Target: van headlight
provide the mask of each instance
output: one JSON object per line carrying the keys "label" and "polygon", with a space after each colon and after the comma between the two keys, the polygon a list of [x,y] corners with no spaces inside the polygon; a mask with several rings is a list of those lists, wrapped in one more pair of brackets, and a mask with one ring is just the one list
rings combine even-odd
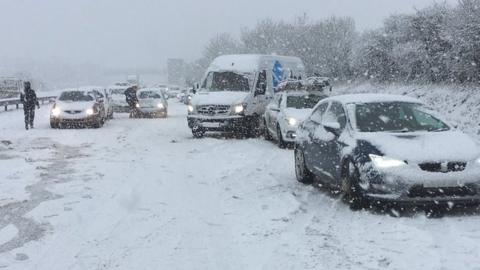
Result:
{"label": "van headlight", "polygon": [[163,109],[164,107],[165,106],[161,103],[157,104],[157,106],[159,109]]}
{"label": "van headlight", "polygon": [[233,111],[235,114],[239,114],[244,112],[245,108],[243,104],[238,104],[240,105],[235,105],[233,109]]}
{"label": "van headlight", "polygon": [[86,115],[89,116],[93,115],[94,113],[94,112],[93,108],[90,108],[86,110]]}
{"label": "van headlight", "polygon": [[292,126],[296,126],[298,123],[297,119],[293,118],[294,117],[290,117],[288,118],[287,119],[288,125]]}
{"label": "van headlight", "polygon": [[52,116],[57,117],[61,115],[61,109],[58,107],[54,107],[51,111]]}
{"label": "van headlight", "polygon": [[189,113],[193,113],[194,109],[194,106],[192,105],[188,105],[187,108]]}
{"label": "van headlight", "polygon": [[386,169],[402,167],[407,165],[408,164],[404,161],[396,159],[390,158],[384,156],[380,156],[371,154],[369,156],[373,163],[376,168],[381,169]]}

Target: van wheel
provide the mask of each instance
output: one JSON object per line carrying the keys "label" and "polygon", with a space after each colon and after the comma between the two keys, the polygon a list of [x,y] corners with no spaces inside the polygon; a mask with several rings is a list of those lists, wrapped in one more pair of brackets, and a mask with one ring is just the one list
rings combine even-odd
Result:
{"label": "van wheel", "polygon": [[360,176],[359,172],[357,168],[353,163],[354,162],[348,161],[344,166],[342,176],[342,184],[341,188],[343,193],[343,200],[350,205],[351,210],[361,210],[366,208],[367,204],[362,192],[362,189],[359,184],[360,180]]}
{"label": "van wheel", "polygon": [[297,181],[302,183],[305,184],[310,184],[313,182],[314,176],[307,168],[305,164],[304,152],[297,147],[296,146],[294,151],[295,163],[295,169],[296,177]]}
{"label": "van wheel", "polygon": [[203,138],[205,134],[205,130],[201,127],[196,125],[192,129],[192,133],[195,139],[196,138]]}
{"label": "van wheel", "polygon": [[273,139],[270,133],[267,125],[266,120],[264,120],[264,136],[265,140],[270,141]]}
{"label": "van wheel", "polygon": [[286,143],[283,139],[283,136],[279,125],[277,123],[277,141],[279,148],[283,149],[286,148]]}

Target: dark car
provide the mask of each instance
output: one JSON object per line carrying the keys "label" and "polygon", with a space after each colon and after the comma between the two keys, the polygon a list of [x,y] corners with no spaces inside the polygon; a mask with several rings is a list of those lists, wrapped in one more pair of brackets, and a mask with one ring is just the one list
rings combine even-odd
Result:
{"label": "dark car", "polygon": [[361,208],[375,204],[402,206],[448,206],[478,204],[480,200],[480,154],[477,144],[468,136],[450,126],[418,100],[402,96],[365,94],[331,97],[320,102],[309,117],[298,129],[295,147],[295,163],[297,180],[304,183],[320,182],[324,185],[340,189],[353,208]]}

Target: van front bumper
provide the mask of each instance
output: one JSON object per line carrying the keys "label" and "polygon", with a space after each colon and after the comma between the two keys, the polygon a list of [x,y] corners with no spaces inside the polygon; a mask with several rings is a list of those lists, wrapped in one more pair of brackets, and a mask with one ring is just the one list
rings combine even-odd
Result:
{"label": "van front bumper", "polygon": [[224,116],[218,117],[212,116],[212,117],[193,115],[188,115],[187,120],[189,128],[198,127],[205,131],[227,132],[231,132],[242,131],[249,127],[250,122],[250,118],[248,117],[237,115],[239,116]]}

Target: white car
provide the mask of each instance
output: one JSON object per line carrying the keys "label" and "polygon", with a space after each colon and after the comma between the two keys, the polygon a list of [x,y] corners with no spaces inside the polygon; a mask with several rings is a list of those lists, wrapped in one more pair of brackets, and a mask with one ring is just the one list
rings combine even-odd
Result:
{"label": "white car", "polygon": [[105,87],[97,86],[86,86],[79,88],[79,89],[93,94],[98,101],[102,103],[105,110],[105,117],[104,121],[106,121],[110,119],[113,119],[113,101],[106,88]]}
{"label": "white car", "polygon": [[105,117],[105,109],[100,99],[92,92],[81,90],[66,90],[61,93],[54,103],[50,113],[50,124],[51,128],[76,127],[80,127],[78,126],[99,128],[104,125]]}
{"label": "white car", "polygon": [[113,110],[115,112],[128,112],[130,111],[130,107],[128,105],[126,101],[126,97],[124,93],[128,88],[130,86],[126,85],[116,85],[108,87],[108,91],[111,97]]}
{"label": "white car", "polygon": [[137,93],[138,102],[136,108],[135,117],[159,117],[166,118],[168,114],[168,104],[166,99],[161,89],[153,88],[146,88],[144,89],[140,89]]}
{"label": "white car", "polygon": [[271,140],[274,138],[277,140],[279,147],[283,148],[289,143],[294,143],[296,136],[296,131],[299,124],[305,120],[310,114],[312,110],[319,101],[327,97],[327,96],[318,92],[296,91],[289,91],[276,94],[272,102],[267,107],[264,116],[264,135],[267,140]]}

